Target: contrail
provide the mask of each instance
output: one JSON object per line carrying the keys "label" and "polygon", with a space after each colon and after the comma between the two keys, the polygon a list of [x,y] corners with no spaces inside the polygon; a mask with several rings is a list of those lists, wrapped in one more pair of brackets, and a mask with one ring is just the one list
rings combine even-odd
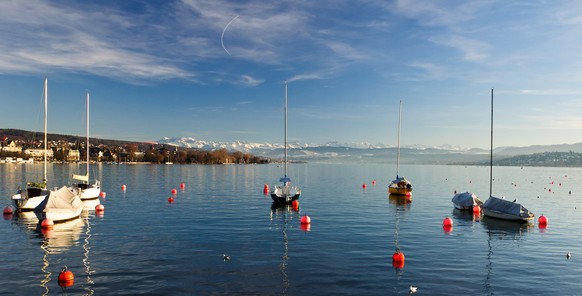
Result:
{"label": "contrail", "polygon": [[230,55],[228,56],[232,56],[226,48],[225,48],[223,40],[224,36],[225,33],[230,24],[240,16],[238,15],[236,15],[225,27],[222,32],[221,38],[221,42],[223,49]]}

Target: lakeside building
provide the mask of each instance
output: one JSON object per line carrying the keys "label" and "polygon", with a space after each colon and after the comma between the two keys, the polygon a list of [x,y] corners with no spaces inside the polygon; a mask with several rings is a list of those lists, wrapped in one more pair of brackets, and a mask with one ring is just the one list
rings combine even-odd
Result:
{"label": "lakeside building", "polygon": [[[43,149],[26,149],[24,152],[26,156],[39,160],[42,160],[44,157],[45,150]],[[54,156],[52,149],[47,149],[46,153],[47,155],[47,159],[52,159]]]}
{"label": "lakeside building", "polygon": [[22,151],[22,147],[16,145],[15,141],[10,141],[10,143],[6,146],[2,147],[2,152],[19,153],[23,152]]}

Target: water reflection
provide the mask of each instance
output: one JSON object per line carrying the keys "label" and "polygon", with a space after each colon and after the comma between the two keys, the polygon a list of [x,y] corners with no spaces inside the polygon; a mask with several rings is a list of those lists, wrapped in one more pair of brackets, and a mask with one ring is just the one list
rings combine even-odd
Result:
{"label": "water reflection", "polygon": [[487,263],[486,268],[487,272],[483,287],[487,294],[492,295],[494,294],[491,285],[491,279],[493,267],[492,258],[494,254],[494,241],[503,240],[519,242],[524,235],[528,233],[533,225],[532,223],[524,223],[513,221],[509,221],[487,217],[483,217],[481,221],[488,236],[487,237],[488,250],[487,255]]}
{"label": "water reflection", "polygon": [[[389,194],[389,200],[391,205],[408,205],[412,202],[412,198],[410,197],[399,195],[397,195]],[[409,207],[409,206],[405,208],[408,209]]]}
{"label": "water reflection", "polygon": [[89,245],[89,240],[91,237],[91,225],[89,220],[89,216],[83,217],[83,221],[85,225],[85,237],[84,242],[82,246],[84,251],[83,253],[84,257],[83,259],[83,263],[85,267],[85,272],[87,275],[87,287],[84,289],[88,292],[84,295],[93,295],[95,291],[91,288],[94,283],[91,277],[94,271],[91,268],[90,264],[89,255],[91,247]]}
{"label": "water reflection", "polygon": [[511,239],[515,240],[519,240],[522,236],[529,232],[533,225],[532,223],[525,223],[509,221],[487,217],[483,217],[481,222],[488,234],[489,238],[504,240]]}
{"label": "water reflection", "polygon": [[286,295],[289,287],[289,280],[287,271],[288,265],[288,254],[289,248],[288,243],[287,230],[288,222],[298,217],[298,211],[295,211],[291,205],[281,205],[274,202],[271,206],[270,217],[272,225],[274,223],[276,228],[281,227],[282,231],[283,241],[283,255],[280,262],[279,267],[281,273],[282,281],[282,295]]}
{"label": "water reflection", "polygon": [[452,211],[452,215],[455,219],[460,220],[462,220],[470,222],[476,222],[481,221],[482,216],[480,213],[476,214],[472,211],[464,211],[454,208]]}
{"label": "water reflection", "polygon": [[[89,251],[90,226],[88,212],[83,210],[81,217],[68,221],[60,223],[55,223],[52,228],[47,229],[40,227],[36,214],[32,212],[21,212],[16,215],[13,222],[31,236],[33,242],[39,242],[42,253],[42,264],[40,271],[43,276],[39,285],[43,290],[43,295],[49,295],[49,291],[50,283],[56,270],[60,270],[61,266],[51,266],[51,259],[60,254],[64,254],[70,251],[75,246],[77,246],[84,232],[86,236],[83,246],[85,250],[85,258],[83,261],[86,267],[86,270],[89,275],[88,280],[89,285],[93,284],[90,275],[92,272],[90,268],[88,259]],[[88,295],[94,294],[90,287],[86,288]],[[63,286],[62,287],[64,293],[67,287]]]}
{"label": "water reflection", "polygon": [[[394,230],[394,246],[396,250],[399,250],[399,233],[401,218],[401,212],[405,212],[410,209],[411,201],[411,197],[406,196],[389,194],[388,198],[391,206],[395,211]],[[402,275],[402,269],[404,268],[405,260],[397,261],[392,260],[392,266],[394,267],[398,280]]]}

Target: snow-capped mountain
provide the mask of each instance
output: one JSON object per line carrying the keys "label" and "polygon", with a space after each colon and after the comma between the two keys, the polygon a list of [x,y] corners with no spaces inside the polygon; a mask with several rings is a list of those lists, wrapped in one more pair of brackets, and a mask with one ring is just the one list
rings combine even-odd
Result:
{"label": "snow-capped mountain", "polygon": [[[322,144],[311,144],[291,142],[288,147],[289,158],[296,160],[320,160],[331,161],[335,160],[352,161],[394,162],[396,157],[396,147],[382,144],[372,144],[365,142],[353,143],[330,142]],[[165,137],[157,143],[182,147],[212,150],[225,148],[230,151],[239,151],[259,156],[277,159],[282,158],[284,146],[282,143],[259,143],[244,141],[221,142],[207,141],[190,137],[173,138]],[[414,162],[426,162],[449,163],[456,160],[465,160],[467,156],[484,155],[486,151],[479,149],[470,149],[448,146],[433,147],[417,145],[401,147],[401,157],[404,162],[407,158]]]}

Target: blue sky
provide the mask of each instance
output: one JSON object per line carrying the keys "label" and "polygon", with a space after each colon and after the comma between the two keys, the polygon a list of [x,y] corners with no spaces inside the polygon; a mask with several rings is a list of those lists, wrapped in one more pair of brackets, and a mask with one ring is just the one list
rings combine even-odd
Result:
{"label": "blue sky", "polygon": [[525,146],[582,142],[582,5],[580,1],[387,1],[383,0],[341,1],[195,1],[0,1],[0,100],[2,108],[0,127],[42,131],[41,95],[44,76],[49,78],[49,132],[78,135],[84,135],[85,90],[91,93],[91,136],[101,138],[145,141],[155,141],[164,137],[189,137],[217,141],[282,142],[284,80],[289,82],[289,140],[320,145],[330,141],[396,145],[399,100],[403,100],[402,145],[443,145],[489,148],[490,89],[495,87],[495,146]]}

